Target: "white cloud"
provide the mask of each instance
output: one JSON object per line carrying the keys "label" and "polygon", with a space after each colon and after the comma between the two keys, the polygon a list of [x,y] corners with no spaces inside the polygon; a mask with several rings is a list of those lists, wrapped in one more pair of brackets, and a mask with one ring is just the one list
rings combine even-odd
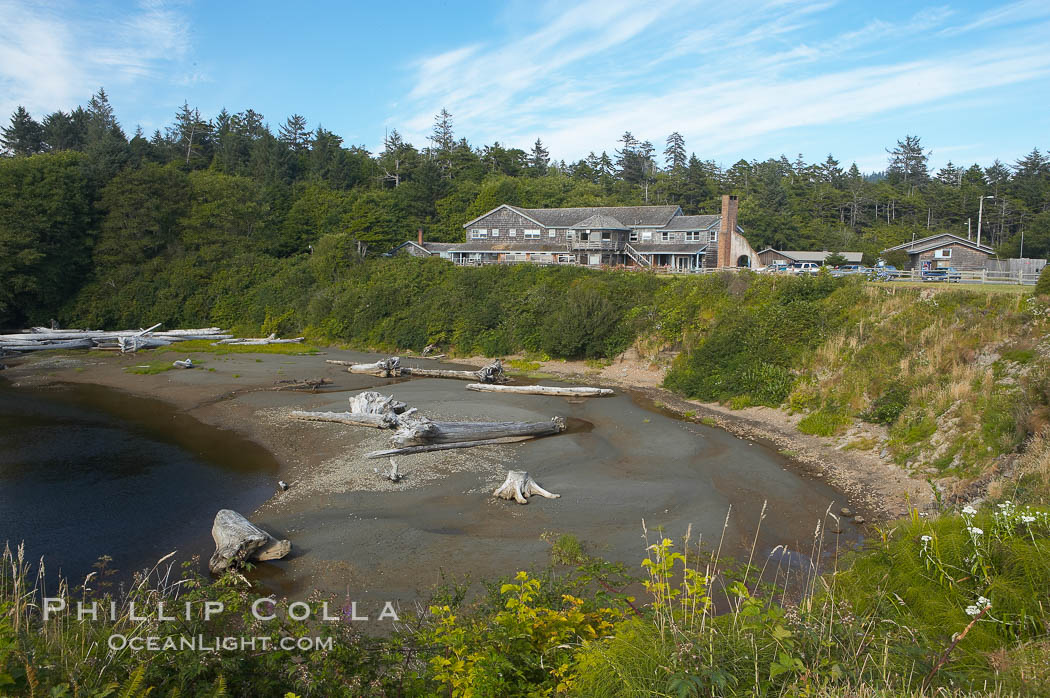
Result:
{"label": "white cloud", "polygon": [[944,29],[940,33],[945,36],[953,36],[973,31],[979,29],[990,29],[1050,17],[1050,4],[1043,0],[1020,0],[1006,5],[988,10],[969,22]]}
{"label": "white cloud", "polygon": [[977,91],[1048,77],[1050,57],[1038,26],[1030,22],[1024,32],[1012,31],[1008,42],[988,32],[962,50],[957,41],[936,38],[954,20],[956,31],[997,26],[1050,14],[1048,3],[1018,2],[978,15],[943,6],[920,8],[904,18],[879,17],[863,11],[861,20],[849,27],[833,2],[799,2],[792,0],[737,0],[732,13],[694,2],[634,3],[589,1],[551,18],[539,29],[453,49],[415,64],[415,85],[404,102],[411,114],[403,125],[406,136],[420,144],[429,132],[433,115],[443,107],[453,113],[458,131],[477,143],[503,142],[523,147],[540,135],[554,156],[571,160],[612,145],[626,129],[641,139],[661,139],[676,129],[691,142],[709,144],[704,156],[736,158],[742,148],[791,129],[860,122],[869,117],[937,106]]}
{"label": "white cloud", "polygon": [[115,88],[139,85],[145,80],[180,79],[182,62],[190,52],[188,21],[177,9],[157,0],[144,0],[132,11],[112,9],[105,13],[88,13],[84,7],[65,3],[31,4],[0,0],[0,120],[21,104],[39,118],[56,109],[66,110],[83,103],[102,85],[112,92]]}

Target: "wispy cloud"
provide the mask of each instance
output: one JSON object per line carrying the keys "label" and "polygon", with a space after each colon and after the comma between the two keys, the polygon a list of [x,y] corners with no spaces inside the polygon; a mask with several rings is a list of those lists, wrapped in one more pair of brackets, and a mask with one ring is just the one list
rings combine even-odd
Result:
{"label": "wispy cloud", "polygon": [[71,3],[31,4],[0,0],[0,115],[10,114],[19,103],[40,117],[43,113],[84,103],[92,92],[103,86],[110,90],[151,80],[179,80],[188,74],[181,66],[190,52],[188,22],[178,8],[156,0],[144,0],[130,11],[99,13]]}
{"label": "wispy cloud", "polygon": [[[415,63],[413,87],[402,105],[409,106],[409,119],[399,123],[417,143],[427,136],[434,114],[444,106],[454,114],[458,130],[475,142],[503,141],[523,146],[539,135],[558,157],[576,158],[612,145],[626,129],[641,138],[661,139],[676,129],[693,143],[709,144],[704,156],[730,155],[770,134],[799,128],[856,122],[893,111],[942,104],[980,90],[1045,78],[1050,74],[1050,54],[1034,20],[1050,15],[1047,2],[1016,2],[977,15],[942,5],[919,7],[906,17],[876,16],[828,1],[738,0],[733,12],[714,14],[711,7],[693,2],[634,3],[590,1],[548,19],[546,24],[516,38],[476,42]],[[1010,43],[983,35],[965,50],[939,35],[1015,24],[1028,21],[1025,31],[1012,31]]]}
{"label": "wispy cloud", "polygon": [[954,36],[980,29],[990,29],[1035,20],[1050,18],[1050,4],[1043,0],[1020,0],[1000,7],[989,9],[969,21],[943,29],[940,34],[944,36]]}

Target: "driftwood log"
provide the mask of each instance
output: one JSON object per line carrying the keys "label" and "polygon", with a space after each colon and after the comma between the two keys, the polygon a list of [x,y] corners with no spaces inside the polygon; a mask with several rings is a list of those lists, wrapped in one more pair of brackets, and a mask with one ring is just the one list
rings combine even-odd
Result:
{"label": "driftwood log", "polygon": [[504,374],[501,361],[496,359],[494,362],[476,371],[453,370],[443,369],[428,369],[413,367],[405,367],[401,369],[403,375],[426,377],[451,378],[465,380],[475,380],[485,384],[502,383],[508,380]]}
{"label": "driftwood log", "polygon": [[313,379],[286,379],[276,381],[273,389],[278,391],[285,390],[317,390],[332,385],[333,380],[321,377]]}
{"label": "driftwood log", "polygon": [[438,422],[423,418],[402,421],[401,426],[391,439],[394,444],[401,447],[476,441],[525,436],[534,437],[560,433],[567,427],[563,417],[555,417],[548,422]]}
{"label": "driftwood log", "polygon": [[520,386],[485,384],[467,384],[466,390],[485,392],[499,392],[504,393],[580,397],[597,397],[612,396],[615,392],[611,389],[592,387],[571,387],[534,385]]}
{"label": "driftwood log", "polygon": [[209,569],[214,574],[220,574],[231,567],[237,566],[247,560],[263,561],[283,558],[291,551],[291,543],[287,540],[278,540],[253,524],[240,514],[232,510],[224,509],[217,513],[213,524],[212,536],[217,548],[209,562]]}
{"label": "driftwood log", "polygon": [[280,339],[276,338],[276,334],[272,334],[265,338],[224,338],[212,344],[215,345],[265,345],[276,344],[299,343],[304,341],[304,337],[285,339]]}
{"label": "driftwood log", "polygon": [[406,404],[389,396],[384,396],[375,391],[365,391],[349,398],[350,412],[319,412],[293,411],[290,416],[295,419],[311,421],[324,421],[341,423],[356,426],[364,426],[378,428],[399,428],[405,419],[415,413],[415,408],[408,408]]}
{"label": "driftwood log", "polygon": [[296,420],[333,422],[356,426],[361,426],[385,429],[397,428],[400,424],[396,416],[392,418],[388,415],[347,412],[328,412],[300,411],[290,412],[290,417]]}
{"label": "driftwood log", "polygon": [[340,360],[326,360],[326,363],[348,366],[348,372],[356,374],[368,374],[383,377],[395,377],[401,375],[402,371],[399,357],[390,357],[390,358],[379,361],[373,363],[363,364]]}
{"label": "driftwood log", "polygon": [[133,352],[143,348],[165,346],[174,342],[196,339],[221,339],[233,336],[220,334],[221,329],[215,328],[157,331],[159,323],[145,329],[117,331],[107,331],[72,329],[62,330],[40,327],[35,327],[19,333],[0,335],[0,350],[23,352],[52,349],[72,349],[98,347],[104,349],[116,349]]}
{"label": "driftwood log", "polygon": [[528,496],[538,495],[547,498],[560,498],[559,494],[552,493],[539,486],[531,476],[525,471],[513,471],[508,471],[505,482],[492,493],[494,497],[505,499],[513,499],[520,504],[528,504]]}
{"label": "driftwood log", "polygon": [[531,440],[534,436],[519,436],[473,441],[464,441],[452,443],[432,444],[380,450],[366,453],[364,458],[373,459],[401,455],[435,451],[468,448],[480,446],[505,444]]}

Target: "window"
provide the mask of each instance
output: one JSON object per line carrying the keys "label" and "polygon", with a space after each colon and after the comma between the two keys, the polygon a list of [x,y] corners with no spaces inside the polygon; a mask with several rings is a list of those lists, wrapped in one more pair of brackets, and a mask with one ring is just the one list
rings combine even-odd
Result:
{"label": "window", "polygon": [[611,239],[611,233],[609,232],[602,232],[602,240],[605,241],[610,241]]}
{"label": "window", "polygon": [[692,232],[688,232],[684,233],[686,242],[700,242],[701,238],[701,233],[697,231]]}
{"label": "window", "polygon": [[712,230],[709,234],[709,242],[712,243],[716,242],[718,238],[718,234],[717,230]]}
{"label": "window", "polygon": [[512,238],[517,236],[517,229],[511,229],[508,230],[509,237],[513,237]]}
{"label": "window", "polygon": [[483,239],[487,237],[487,233],[486,229],[473,229],[471,232],[471,239]]}
{"label": "window", "polygon": [[566,239],[567,241],[571,241],[575,239],[575,231],[570,230],[566,230]]}
{"label": "window", "polygon": [[548,234],[549,238],[555,238],[558,232],[554,229],[549,229]]}
{"label": "window", "polygon": [[638,242],[639,236],[638,232],[636,231],[631,231],[629,235],[629,241],[632,242]]}
{"label": "window", "polygon": [[652,239],[652,232],[650,231],[646,231],[642,233],[642,240],[645,241],[651,241]]}
{"label": "window", "polygon": [[673,240],[673,233],[669,231],[661,231],[661,242],[669,242]]}
{"label": "window", "polygon": [[952,254],[952,248],[943,248],[935,251],[934,257],[941,259],[947,259],[951,258]]}
{"label": "window", "polygon": [[540,236],[540,231],[537,229],[525,229],[523,237],[526,239],[538,239]]}
{"label": "window", "polygon": [[499,237],[499,229],[492,229],[491,235],[493,236],[491,237]]}

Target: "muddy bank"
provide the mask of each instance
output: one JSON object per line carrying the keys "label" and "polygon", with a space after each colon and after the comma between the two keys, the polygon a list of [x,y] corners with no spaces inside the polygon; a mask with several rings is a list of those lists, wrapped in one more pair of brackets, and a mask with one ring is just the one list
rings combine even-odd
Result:
{"label": "muddy bank", "polygon": [[[788,456],[792,469],[805,476],[822,479],[846,495],[868,520],[887,520],[907,514],[910,506],[929,511],[934,506],[934,494],[927,480],[918,478],[881,455],[887,436],[885,428],[867,424],[855,424],[843,436],[826,438],[804,434],[797,430],[797,424],[804,415],[792,415],[783,410],[765,407],[752,407],[735,410],[720,404],[685,399],[661,388],[670,357],[664,357],[658,364],[642,358],[631,349],[613,362],[599,364],[577,361],[539,361],[532,374],[578,383],[616,386],[643,394],[656,406],[680,417],[717,426],[741,438],[756,440]],[[479,366],[488,361],[480,356],[461,360],[472,366]]]}
{"label": "muddy bank", "polygon": [[[461,381],[434,379],[384,379],[350,374],[324,359],[367,360],[371,355],[332,350],[321,356],[191,353],[202,368],[139,376],[126,371],[147,359],[184,357],[170,352],[130,356],[85,354],[21,359],[4,375],[13,386],[42,385],[59,381],[94,383],[160,399],[205,423],[237,431],[271,451],[280,467],[273,477],[292,484],[252,513],[252,520],[294,542],[292,558],[259,567],[256,575],[273,589],[296,597],[316,589],[364,598],[418,599],[445,576],[487,578],[545,564],[549,551],[544,532],[571,533],[590,545],[591,552],[636,567],[643,555],[642,524],[676,538],[691,524],[694,534],[716,545],[728,510],[733,509],[725,547],[740,556],[750,548],[764,500],[770,502],[759,535],[759,555],[779,544],[808,552],[815,525],[829,507],[857,506],[825,483],[794,472],[791,460],[753,440],[743,439],[707,425],[680,420],[635,394],[593,399],[470,393]],[[525,443],[414,455],[397,459],[407,479],[395,485],[373,473],[387,461],[364,461],[362,453],[384,445],[389,434],[365,428],[287,420],[292,409],[342,410],[350,393],[373,387],[396,396],[433,418],[487,420],[546,420],[557,414],[570,420],[569,433]],[[510,468],[527,470],[546,488],[563,496],[557,500],[535,500],[527,506],[493,500],[489,495]],[[274,392],[274,380],[331,378],[334,388],[316,393]],[[861,533],[851,524],[842,524],[844,544]]]}

